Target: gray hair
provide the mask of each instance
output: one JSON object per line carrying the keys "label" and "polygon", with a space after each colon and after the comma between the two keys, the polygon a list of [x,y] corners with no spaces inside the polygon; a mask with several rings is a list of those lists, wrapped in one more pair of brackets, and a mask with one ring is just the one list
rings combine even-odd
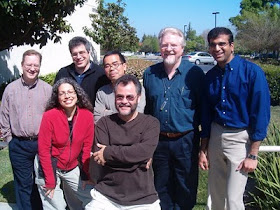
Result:
{"label": "gray hair", "polygon": [[181,40],[180,43],[181,41],[181,46],[184,47],[186,46],[186,42],[183,32],[179,29],[172,27],[167,27],[165,28],[164,28],[160,31],[158,37],[159,43],[161,46],[162,39],[166,34],[170,34],[177,35],[179,36]]}

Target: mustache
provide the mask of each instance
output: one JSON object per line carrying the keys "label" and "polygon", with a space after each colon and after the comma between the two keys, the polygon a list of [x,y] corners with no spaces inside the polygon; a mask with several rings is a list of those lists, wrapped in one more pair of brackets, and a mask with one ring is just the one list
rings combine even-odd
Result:
{"label": "mustache", "polygon": [[131,107],[131,105],[126,103],[121,103],[117,105],[120,107]]}

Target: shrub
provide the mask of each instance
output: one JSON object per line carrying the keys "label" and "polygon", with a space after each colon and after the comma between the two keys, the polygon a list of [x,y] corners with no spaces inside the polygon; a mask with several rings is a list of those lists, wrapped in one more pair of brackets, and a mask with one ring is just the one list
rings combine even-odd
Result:
{"label": "shrub", "polygon": [[52,86],[54,83],[55,78],[57,73],[56,72],[54,73],[50,73],[46,75],[40,76],[39,77],[40,79],[46,82]]}
{"label": "shrub", "polygon": [[141,59],[128,59],[127,61],[127,65],[128,67],[126,73],[131,74],[135,76],[139,79],[142,79],[144,70],[148,67],[154,64],[154,62]]}
{"label": "shrub", "polygon": [[[256,189],[258,189],[258,193],[254,195],[254,200],[253,204],[261,208],[259,209],[279,209],[280,203],[280,169],[279,171],[280,165],[280,154],[276,152],[272,152],[268,153],[260,153],[260,157],[257,169],[255,170],[254,175],[256,185]],[[273,123],[268,131],[270,131],[265,144],[272,145],[280,145],[280,130]]]}
{"label": "shrub", "polygon": [[280,105],[280,66],[278,65],[264,64],[260,64],[266,75],[266,76],[269,86],[271,98],[271,105],[276,106],[276,105]]}

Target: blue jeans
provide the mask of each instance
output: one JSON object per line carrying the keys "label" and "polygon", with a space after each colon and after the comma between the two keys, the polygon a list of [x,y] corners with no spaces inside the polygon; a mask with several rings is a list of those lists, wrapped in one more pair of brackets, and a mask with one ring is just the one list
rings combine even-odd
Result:
{"label": "blue jeans", "polygon": [[158,145],[153,157],[153,164],[155,187],[158,193],[162,210],[188,210],[193,208],[196,203],[196,199],[198,182],[198,154],[199,136],[198,132],[193,131],[179,138],[168,138],[160,135],[160,137]]}
{"label": "blue jeans", "polygon": [[19,210],[29,210],[34,209],[38,210],[42,209],[42,205],[38,191],[34,181],[34,158],[37,153],[38,149],[38,141],[20,140],[14,137],[9,143],[9,154],[14,176],[14,183],[16,199],[17,206]]}

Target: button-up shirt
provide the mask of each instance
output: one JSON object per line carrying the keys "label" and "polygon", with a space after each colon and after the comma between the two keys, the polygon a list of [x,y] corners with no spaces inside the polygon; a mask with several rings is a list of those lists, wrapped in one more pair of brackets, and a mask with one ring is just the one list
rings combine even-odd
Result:
{"label": "button-up shirt", "polygon": [[8,85],[5,90],[3,94],[0,111],[0,127],[4,137],[6,141],[10,141],[13,135],[20,137],[30,137],[37,136],[38,134],[42,116],[45,109],[46,103],[51,95],[52,87],[45,82],[41,80],[37,80],[37,82],[31,86],[26,85],[21,77]]}
{"label": "button-up shirt", "polygon": [[270,98],[268,85],[264,73],[260,67],[253,63],[243,59],[236,55],[225,67],[225,69],[220,69],[218,65],[209,71],[207,72],[204,90],[205,96],[203,97],[202,120],[202,137],[210,137],[211,122],[215,122],[223,126],[240,129],[247,129],[252,141],[262,140],[266,137],[267,129],[270,117]]}
{"label": "button-up shirt", "polygon": [[200,115],[201,95],[202,91],[201,86],[205,75],[199,67],[192,64],[187,61],[182,61],[175,74],[172,79],[169,80],[164,68],[164,63],[158,63],[146,69],[143,76],[143,83],[146,93],[146,102],[145,113],[150,114],[157,118],[160,122],[160,130],[163,132],[183,132],[197,128],[200,123]]}

